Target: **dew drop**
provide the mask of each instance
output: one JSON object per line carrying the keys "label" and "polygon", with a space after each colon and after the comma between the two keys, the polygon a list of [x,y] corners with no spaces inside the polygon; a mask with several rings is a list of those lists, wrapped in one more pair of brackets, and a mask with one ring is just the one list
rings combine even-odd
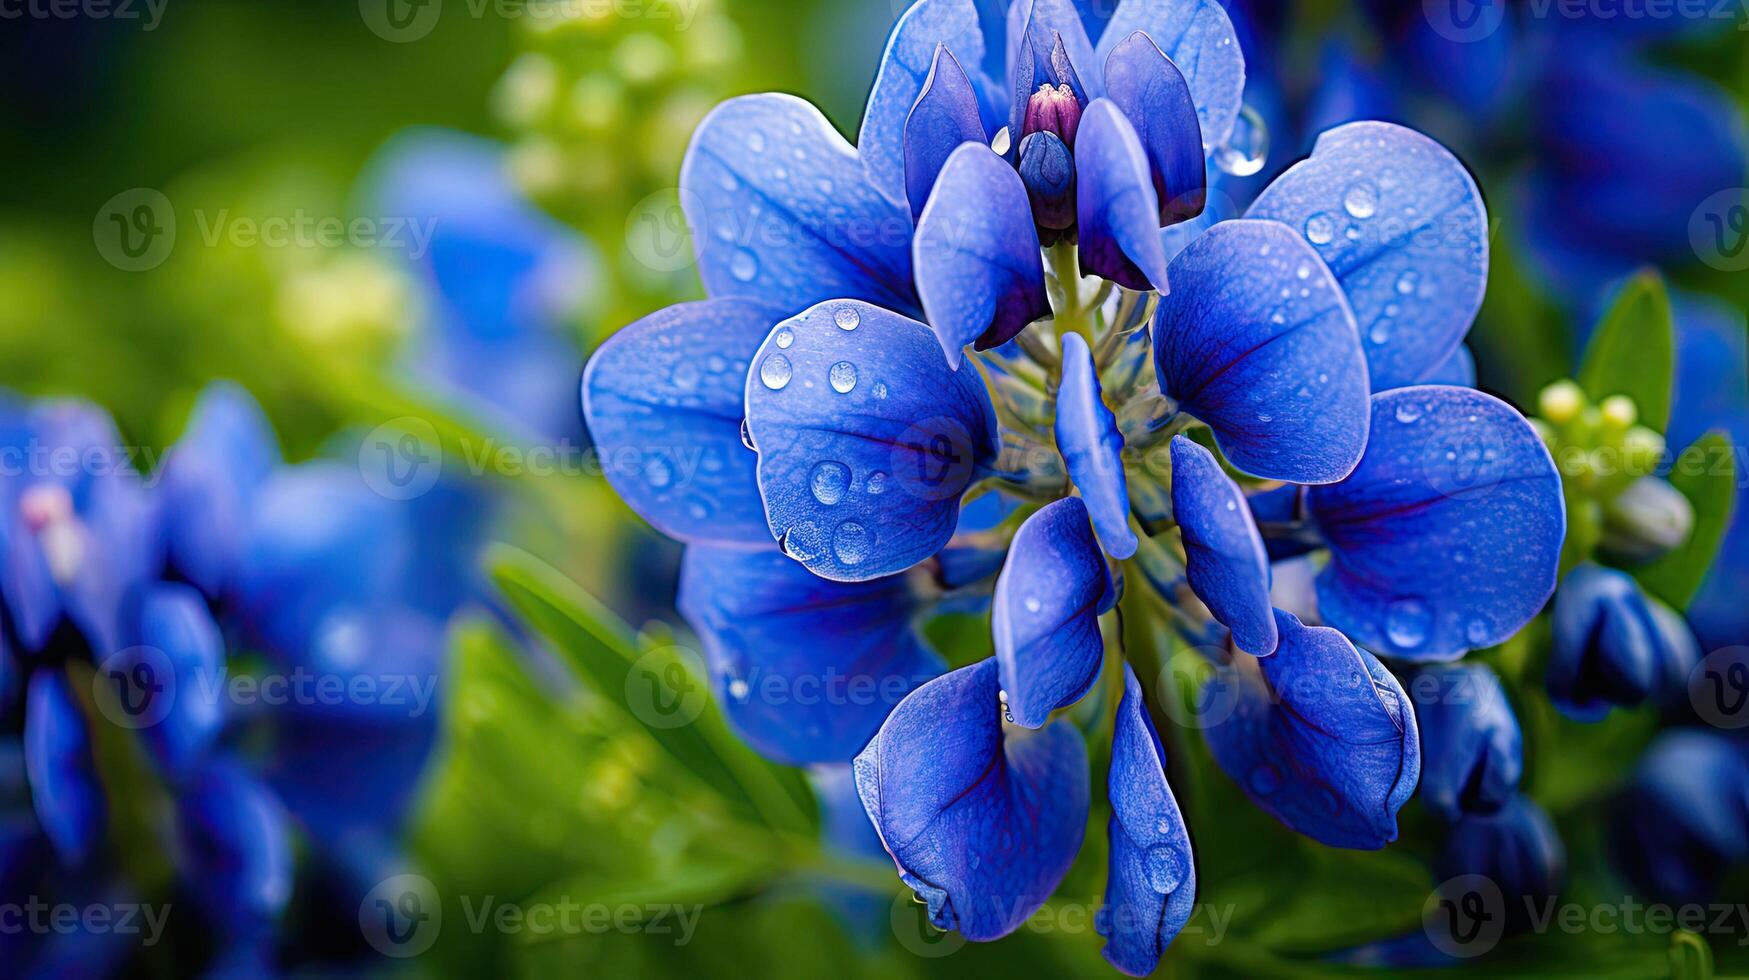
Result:
{"label": "dew drop", "polygon": [[780,549],[786,554],[799,561],[810,561],[819,555],[819,530],[812,522],[804,521],[788,528],[778,542]]}
{"label": "dew drop", "polygon": [[1398,422],[1404,424],[1411,424],[1417,422],[1422,416],[1421,409],[1416,405],[1405,403],[1396,407],[1395,416]]}
{"label": "dew drop", "polygon": [[1406,296],[1413,295],[1417,287],[1419,276],[1414,270],[1409,270],[1402,273],[1396,283],[1396,291],[1401,295]]}
{"label": "dew drop", "polygon": [[1170,894],[1178,888],[1184,879],[1183,863],[1175,848],[1167,844],[1160,844],[1149,848],[1146,854],[1146,868],[1150,886],[1161,895]]}
{"label": "dew drop", "polygon": [[1374,345],[1382,345],[1387,343],[1390,338],[1389,325],[1381,321],[1372,326],[1368,334],[1368,341]]}
{"label": "dew drop", "polygon": [[730,260],[730,272],[733,277],[742,282],[750,282],[758,275],[758,260],[751,252],[745,249],[739,249]]}
{"label": "dew drop", "polygon": [[1345,195],[1344,208],[1352,217],[1362,220],[1371,218],[1377,211],[1377,192],[1371,184],[1362,181],[1350,187]]}
{"label": "dew drop", "polygon": [[673,471],[667,460],[661,456],[652,456],[644,466],[644,475],[647,482],[654,488],[659,490],[671,485],[673,478]]}
{"label": "dew drop", "polygon": [[776,345],[781,349],[789,349],[794,343],[794,335],[791,329],[786,327],[780,329],[776,334],[774,338]]}
{"label": "dew drop", "polygon": [[848,331],[854,330],[860,325],[860,317],[858,312],[854,307],[844,306],[837,309],[834,315],[834,322],[842,329]]}
{"label": "dew drop", "polygon": [[839,393],[848,393],[854,389],[858,380],[856,368],[853,364],[847,361],[838,361],[831,366],[828,373],[828,379],[832,388]]}
{"label": "dew drop", "polygon": [[761,365],[759,373],[761,381],[771,390],[782,390],[790,381],[793,374],[793,368],[788,358],[781,354],[772,354],[765,358]]}
{"label": "dew drop", "polygon": [[762,153],[766,148],[767,143],[763,134],[756,130],[748,132],[746,141],[748,149],[754,153]]}
{"label": "dew drop", "polygon": [[1296,270],[1296,275],[1298,279],[1303,280],[1309,279],[1312,271],[1310,265],[1302,263]]}
{"label": "dew drop", "polygon": [[883,493],[886,488],[887,474],[883,472],[877,471],[870,474],[866,481],[865,488],[868,494],[877,496]]}
{"label": "dew drop", "polygon": [[750,428],[749,424],[747,419],[743,418],[740,425],[740,434],[742,444],[749,450],[757,451]]}
{"label": "dew drop", "polygon": [[671,383],[677,388],[689,390],[697,387],[701,377],[701,373],[696,363],[687,358],[676,364],[670,376]]}
{"label": "dew drop", "polygon": [[1466,627],[1466,638],[1471,644],[1479,647],[1487,643],[1491,632],[1487,623],[1479,617],[1469,621]]}
{"label": "dew drop", "polygon": [[1036,614],[1040,612],[1042,608],[1040,600],[1035,597],[1029,597],[1024,600],[1023,605],[1028,612]]}
{"label": "dew drop", "polygon": [[1233,176],[1246,177],[1254,175],[1262,170],[1267,160],[1269,145],[1269,134],[1267,126],[1260,113],[1248,105],[1244,105],[1236,119],[1231,133],[1226,141],[1213,152],[1213,163],[1218,169]]}
{"label": "dew drop", "polygon": [[857,565],[867,557],[870,541],[870,536],[865,526],[853,521],[847,521],[839,525],[835,533],[833,543],[834,552],[844,565]]}
{"label": "dew drop", "polygon": [[738,702],[745,702],[749,696],[750,690],[748,683],[744,679],[736,678],[729,683],[728,690],[731,697]]}
{"label": "dew drop", "polygon": [[1391,603],[1386,612],[1386,631],[1388,639],[1399,649],[1410,650],[1418,648],[1426,641],[1431,615],[1426,604],[1417,599],[1402,599]]}
{"label": "dew drop", "polygon": [[841,501],[848,487],[850,476],[848,469],[842,464],[835,461],[823,461],[813,468],[810,481],[810,487],[815,500],[824,505],[835,505]]}
{"label": "dew drop", "polygon": [[888,389],[886,384],[882,382],[876,382],[871,389],[873,396],[877,399],[885,399],[888,395]]}
{"label": "dew drop", "polygon": [[1335,233],[1335,222],[1328,214],[1324,213],[1313,214],[1307,221],[1305,231],[1307,239],[1314,245],[1327,245],[1333,240]]}

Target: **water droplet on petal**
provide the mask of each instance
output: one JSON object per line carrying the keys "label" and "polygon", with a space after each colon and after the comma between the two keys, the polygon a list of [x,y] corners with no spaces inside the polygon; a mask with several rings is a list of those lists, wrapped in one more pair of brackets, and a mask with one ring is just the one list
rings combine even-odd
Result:
{"label": "water droplet on petal", "polygon": [[790,381],[793,374],[793,368],[788,358],[781,354],[770,354],[761,364],[759,373],[761,381],[771,390],[782,390]]}
{"label": "water droplet on petal", "polygon": [[749,450],[757,451],[749,425],[748,420],[744,418],[741,422],[740,428],[741,442]]}
{"label": "water droplet on petal", "polygon": [[840,561],[846,565],[854,565],[863,561],[867,556],[870,543],[870,536],[865,526],[853,521],[847,521],[839,525],[834,536],[833,545],[834,551]]}
{"label": "water droplet on petal", "polygon": [[1487,643],[1489,639],[1491,631],[1488,624],[1480,618],[1470,620],[1466,627],[1466,639],[1472,644],[1479,647]]}
{"label": "water droplet on petal", "polygon": [[1243,105],[1227,140],[1213,153],[1213,164],[1222,171],[1236,177],[1247,177],[1262,171],[1267,159],[1269,146],[1268,128],[1260,113],[1249,105]]}
{"label": "water droplet on petal", "polygon": [[1163,895],[1171,893],[1177,889],[1184,879],[1183,862],[1176,849],[1168,844],[1160,844],[1149,848],[1146,854],[1146,868],[1150,886],[1158,893]]}
{"label": "water droplet on petal", "polygon": [[844,306],[837,309],[834,315],[834,322],[842,329],[848,331],[856,329],[860,323],[859,313],[854,307]]}
{"label": "water droplet on petal", "polygon": [[754,153],[762,153],[766,148],[767,143],[763,134],[757,130],[753,130],[747,133],[746,142],[749,150]]}
{"label": "water droplet on petal", "polygon": [[1425,603],[1417,599],[1402,599],[1391,603],[1386,612],[1386,634],[1391,643],[1402,650],[1415,650],[1425,643],[1432,615]]}
{"label": "water droplet on petal", "polygon": [[730,260],[730,274],[740,282],[751,282],[758,275],[758,260],[751,252],[745,249],[739,249]]}
{"label": "water droplet on petal", "polygon": [[781,349],[789,349],[793,344],[795,339],[792,329],[785,327],[777,331],[774,338],[776,345]]}
{"label": "water droplet on petal", "polygon": [[644,467],[644,475],[647,482],[655,489],[662,489],[670,485],[673,479],[673,471],[667,460],[661,456],[652,456],[646,463]]}
{"label": "water droplet on petal", "polygon": [[1335,233],[1335,222],[1328,214],[1320,212],[1307,219],[1305,230],[1306,237],[1314,245],[1327,245],[1333,240]]}
{"label": "water droplet on petal", "polygon": [[1029,597],[1024,600],[1023,605],[1028,612],[1036,614],[1041,611],[1042,607],[1040,600],[1035,597]]}
{"label": "water droplet on petal", "polygon": [[828,378],[830,384],[834,390],[840,393],[848,393],[855,388],[858,378],[855,366],[847,361],[840,361],[833,364],[829,369]]}
{"label": "water droplet on petal", "polygon": [[823,461],[814,467],[811,476],[810,485],[813,496],[820,503],[828,506],[837,504],[843,497],[849,485],[850,475],[847,467],[835,461]]}
{"label": "water droplet on petal", "polygon": [[1419,276],[1414,270],[1409,270],[1402,273],[1396,284],[1396,291],[1400,294],[1406,296],[1413,295],[1417,287]]}
{"label": "water droplet on petal", "polygon": [[1398,405],[1394,414],[1399,423],[1408,424],[1414,423],[1420,419],[1422,414],[1419,406],[1407,403]]}
{"label": "water droplet on petal", "polygon": [[870,474],[866,481],[865,489],[868,494],[877,496],[884,492],[888,476],[883,472],[877,471]]}
{"label": "water droplet on petal", "polygon": [[1364,220],[1372,217],[1377,212],[1377,192],[1371,184],[1362,181],[1350,187],[1345,195],[1344,208],[1353,218]]}
{"label": "water droplet on petal", "polygon": [[885,399],[888,395],[888,389],[886,384],[882,382],[876,382],[872,387],[871,392],[876,399]]}
{"label": "water droplet on petal", "polygon": [[745,702],[749,695],[750,691],[748,683],[744,679],[736,678],[729,683],[728,692],[732,698],[738,702]]}

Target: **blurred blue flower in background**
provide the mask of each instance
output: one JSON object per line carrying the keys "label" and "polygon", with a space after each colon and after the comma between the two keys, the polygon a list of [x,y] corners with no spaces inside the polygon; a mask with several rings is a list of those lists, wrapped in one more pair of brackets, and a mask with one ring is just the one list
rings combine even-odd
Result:
{"label": "blurred blue flower in background", "polygon": [[1628,784],[1612,807],[1614,857],[1631,884],[1656,900],[1674,903],[1711,902],[1722,879],[1749,858],[1749,753],[1739,736],[1729,733],[1679,728],[1660,735],[1641,759]]}

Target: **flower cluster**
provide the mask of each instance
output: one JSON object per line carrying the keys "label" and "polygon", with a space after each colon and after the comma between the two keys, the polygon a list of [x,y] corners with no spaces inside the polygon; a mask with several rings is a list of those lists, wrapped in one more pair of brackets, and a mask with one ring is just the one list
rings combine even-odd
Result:
{"label": "flower cluster", "polygon": [[[736,98],[713,111],[696,133],[680,178],[708,299],[663,310],[620,331],[591,358],[583,383],[584,412],[597,445],[645,450],[643,470],[609,474],[621,496],[654,526],[687,544],[678,605],[703,639],[725,714],[764,753],[788,763],[853,763],[855,787],[884,848],[938,925],[982,941],[1010,933],[1056,889],[1076,857],[1093,803],[1089,735],[1111,725],[1106,957],[1124,972],[1147,974],[1192,910],[1196,867],[1157,731],[1141,684],[1105,615],[1121,604],[1152,635],[1172,629],[1212,661],[1199,722],[1213,759],[1265,813],[1328,846],[1374,849],[1396,839],[1396,814],[1419,783],[1457,810],[1475,797],[1476,741],[1440,721],[1438,770],[1425,771],[1415,706],[1382,656],[1402,665],[1451,660],[1507,639],[1540,610],[1554,587],[1566,520],[1559,475],[1535,429],[1509,405],[1473,389],[1463,339],[1482,301],[1488,266],[1487,212],[1465,167],[1433,140],[1385,122],[1340,126],[1231,221],[1204,213],[1209,158],[1229,146],[1240,112],[1245,67],[1228,17],[1213,0],[1123,0],[1097,34],[1067,0],[1020,0],[1002,25],[984,24],[972,0],[920,0],[895,26],[854,149],[807,103],[779,94]],[[992,657],[949,672],[917,627],[940,609],[988,611]],[[824,675],[871,679],[872,697],[772,698],[766,691]],[[1480,783],[1497,810],[1517,786],[1505,764]]]}

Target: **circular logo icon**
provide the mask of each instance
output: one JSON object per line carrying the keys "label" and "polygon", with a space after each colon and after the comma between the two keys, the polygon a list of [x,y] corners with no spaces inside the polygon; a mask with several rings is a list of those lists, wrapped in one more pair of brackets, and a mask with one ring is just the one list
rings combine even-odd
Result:
{"label": "circular logo icon", "polygon": [[148,271],[162,264],[172,252],[176,237],[176,216],[169,199],[161,192],[151,188],[140,187],[121,192],[108,200],[98,209],[93,222],[93,239],[100,256],[116,268],[130,272]]}
{"label": "circular logo icon", "polygon": [[[1505,475],[1508,456],[1500,429],[1494,426],[1458,424],[1438,427],[1422,447],[1422,471],[1429,485],[1443,496],[1452,497],[1486,492],[1499,484]],[[1399,406],[1399,420],[1409,417],[1415,408],[1406,404]]]}
{"label": "circular logo icon", "polygon": [[1732,646],[1715,650],[1699,661],[1689,675],[1688,693],[1692,705],[1698,717],[1716,728],[1732,730],[1749,726],[1749,646]]}
{"label": "circular logo icon", "polygon": [[162,721],[174,705],[178,694],[176,672],[170,660],[162,650],[148,646],[134,646],[115,652],[98,664],[92,678],[93,700],[104,717],[119,727],[135,730],[151,727]]}
{"label": "circular logo icon", "polygon": [[896,896],[890,911],[890,923],[894,934],[901,946],[915,955],[927,958],[941,958],[955,953],[967,943],[966,938],[957,931],[945,931],[938,928],[930,921],[927,905],[917,899],[910,890],[906,889]]}
{"label": "circular logo icon", "polygon": [[360,905],[358,920],[363,936],[372,947],[385,956],[404,958],[420,955],[434,944],[441,930],[442,909],[434,883],[424,876],[409,873],[394,876],[380,882],[367,893]]}
{"label": "circular logo icon", "polygon": [[1469,43],[1483,40],[1491,36],[1501,27],[1506,15],[1506,0],[1422,0],[1423,13],[1433,30],[1447,40],[1458,43]]}
{"label": "circular logo icon", "polygon": [[1236,654],[1233,663],[1222,665],[1216,662],[1228,658],[1226,650],[1215,647],[1196,647],[1169,658],[1161,668],[1155,687],[1155,702],[1174,723],[1186,729],[1203,730],[1217,726],[1231,719],[1239,704],[1245,682]]}
{"label": "circular logo icon", "polygon": [[1749,270],[1749,188],[1732,188],[1715,193],[1702,202],[1691,217],[1689,231],[1691,244],[1697,256],[1706,264],[1721,271],[1734,272]]}
{"label": "circular logo icon", "polygon": [[688,212],[699,213],[691,197],[678,189],[671,188],[652,193],[639,202],[628,215],[625,230],[627,249],[640,265],[660,273],[678,272],[697,264],[692,236],[687,217]]}
{"label": "circular logo icon", "polygon": [[901,490],[923,500],[937,501],[955,498],[964,491],[974,472],[976,456],[971,434],[957,420],[946,417],[933,417],[909,426],[892,445],[890,470],[896,484]]}
{"label": "circular logo icon", "polygon": [[632,663],[625,678],[625,701],[635,717],[654,729],[676,729],[692,723],[703,712],[708,700],[705,664],[696,652],[684,646],[666,646],[647,651]]}
{"label": "circular logo icon", "polygon": [[1423,905],[1423,927],[1430,941],[1437,949],[1453,957],[1469,958],[1485,954],[1494,948],[1504,933],[1506,910],[1503,894],[1495,882],[1483,875],[1469,874],[1454,877],[1441,883]]}
{"label": "circular logo icon", "polygon": [[393,43],[407,43],[419,40],[430,34],[441,15],[442,0],[359,0],[360,14],[367,27],[380,38]]}
{"label": "circular logo icon", "polygon": [[429,492],[439,479],[442,469],[442,456],[435,427],[423,419],[408,416],[391,420],[378,426],[365,436],[358,449],[358,466],[366,485],[379,495],[392,500],[411,500]]}

